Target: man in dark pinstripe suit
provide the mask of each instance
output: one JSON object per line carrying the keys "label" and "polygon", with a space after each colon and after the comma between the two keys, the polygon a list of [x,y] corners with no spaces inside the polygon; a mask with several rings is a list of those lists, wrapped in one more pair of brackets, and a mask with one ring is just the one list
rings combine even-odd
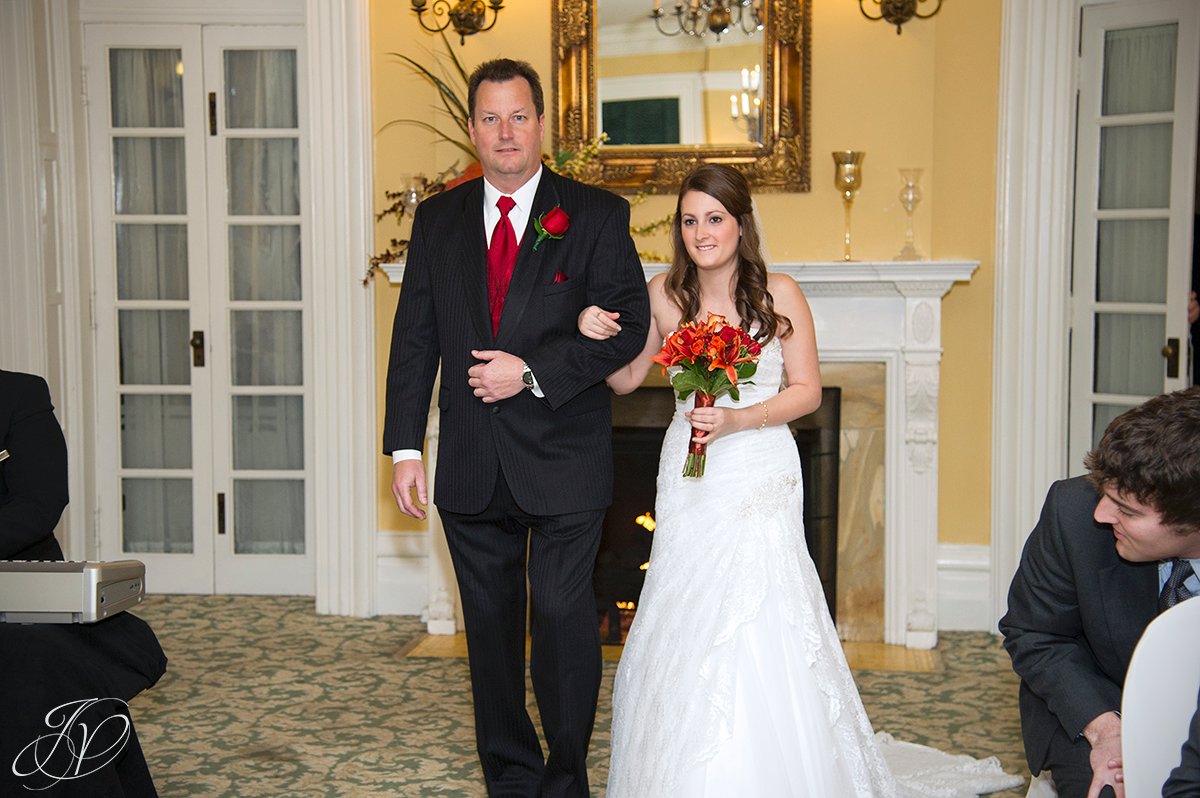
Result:
{"label": "man in dark pinstripe suit", "polygon": [[[500,59],[479,66],[469,81],[470,136],[479,154],[484,176],[426,200],[417,210],[394,327],[388,374],[383,449],[395,458],[393,492],[403,513],[423,519],[427,478],[420,458],[431,395],[440,363],[440,440],[434,501],[442,517],[459,584],[468,641],[478,749],[490,796],[587,796],[586,757],[600,681],[600,647],[591,578],[605,508],[612,502],[611,403],[604,378],[643,350],[648,332],[649,307],[643,272],[629,233],[629,203],[611,194],[562,177],[542,168],[543,100],[539,77],[526,63]],[[516,234],[516,260],[502,304],[489,307],[487,252],[495,237]],[[577,313],[590,304],[619,311],[622,332],[604,342],[577,335]],[[525,706],[526,576],[532,608],[531,676],[548,749],[545,756]],[[538,220],[557,206],[570,217],[561,237],[540,237]],[[513,232],[500,232],[506,215]]]}

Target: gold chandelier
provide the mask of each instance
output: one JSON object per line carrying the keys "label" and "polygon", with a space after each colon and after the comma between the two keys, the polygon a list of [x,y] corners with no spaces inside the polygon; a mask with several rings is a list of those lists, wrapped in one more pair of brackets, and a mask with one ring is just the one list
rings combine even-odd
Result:
{"label": "gold chandelier", "polygon": [[[659,32],[667,36],[685,35],[703,38],[707,32],[712,32],[719,41],[721,35],[733,29],[739,29],[748,36],[763,29],[761,0],[693,0],[685,3],[681,0],[675,2],[673,11],[667,12],[661,7],[661,0],[656,0],[651,15]],[[665,29],[664,18],[673,17]]]}

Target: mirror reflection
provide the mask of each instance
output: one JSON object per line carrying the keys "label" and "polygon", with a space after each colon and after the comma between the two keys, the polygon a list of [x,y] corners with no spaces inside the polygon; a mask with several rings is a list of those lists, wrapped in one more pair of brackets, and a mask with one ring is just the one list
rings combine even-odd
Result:
{"label": "mirror reflection", "polygon": [[769,63],[758,0],[733,3],[647,0],[605,0],[596,3],[596,123],[608,136],[606,147],[676,145],[756,145],[763,141],[764,63]]}
{"label": "mirror reflection", "polygon": [[[685,0],[677,5],[669,0],[643,0],[552,0],[553,107],[550,124],[554,152],[594,152],[579,174],[584,180],[621,192],[674,194],[682,178],[699,163],[728,163],[743,172],[759,191],[810,191],[809,90],[811,0]],[[676,30],[695,14],[697,24],[686,31]],[[613,143],[596,148],[603,130]],[[722,23],[728,13],[729,25],[713,26],[715,13]]]}

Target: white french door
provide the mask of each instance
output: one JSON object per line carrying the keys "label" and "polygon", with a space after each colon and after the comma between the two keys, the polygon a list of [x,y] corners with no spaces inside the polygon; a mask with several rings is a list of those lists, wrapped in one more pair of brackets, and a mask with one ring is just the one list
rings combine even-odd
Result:
{"label": "white french door", "polygon": [[1186,387],[1188,361],[1186,307],[1190,283],[1200,70],[1200,5],[1191,0],[1159,0],[1084,7],[1082,16],[1076,159],[1076,195],[1072,292],[1069,464],[1072,473],[1081,473],[1083,455],[1096,444],[1111,419],[1152,396]]}
{"label": "white french door", "polygon": [[85,36],[94,259],[97,380],[99,387],[99,522],[102,559],[135,558],[147,563],[147,586],[155,592],[313,594],[312,475],[310,268],[306,257],[308,180],[303,171],[305,100],[298,78],[303,74],[303,29],[288,26],[86,25]]}

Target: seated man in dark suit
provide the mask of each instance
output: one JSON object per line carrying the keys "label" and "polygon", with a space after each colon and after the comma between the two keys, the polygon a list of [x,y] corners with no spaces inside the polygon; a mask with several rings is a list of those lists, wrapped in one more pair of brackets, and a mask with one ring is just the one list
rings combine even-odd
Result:
{"label": "seated man in dark suit", "polygon": [[63,560],[63,553],[54,535],[54,529],[68,501],[67,470],[67,451],[62,431],[55,417],[47,384],[42,378],[34,375],[0,370],[0,459],[0,505],[0,560]]}
{"label": "seated man in dark suit", "polygon": [[1162,790],[1162,798],[1194,798],[1200,795],[1200,697],[1198,697],[1196,711],[1193,716],[1189,729],[1189,736],[1182,746],[1180,765],[1173,769]]}
{"label": "seated man in dark suit", "polygon": [[[157,794],[126,703],[163,676],[167,660],[150,626],[132,614],[123,612],[93,624],[38,624],[0,623],[0,689],[5,690],[5,719],[0,725],[0,795],[43,795],[52,798],[154,798]],[[0,560],[63,560],[63,553],[53,533],[67,501],[67,453],[63,434],[54,416],[48,387],[42,377],[0,370],[0,453],[0,494]]]}
{"label": "seated man in dark suit", "polygon": [[1200,387],[1157,397],[1119,416],[1110,424],[1097,448],[1084,459],[1089,475],[1055,483],[1050,490],[1037,525],[1029,537],[1008,595],[1008,611],[999,623],[1016,672],[1022,679],[1019,700],[1027,762],[1033,772],[1050,770],[1061,798],[1123,797],[1120,706],[1124,679],[1132,652],[1145,627],[1161,609],[1200,592],[1200,424]]}

